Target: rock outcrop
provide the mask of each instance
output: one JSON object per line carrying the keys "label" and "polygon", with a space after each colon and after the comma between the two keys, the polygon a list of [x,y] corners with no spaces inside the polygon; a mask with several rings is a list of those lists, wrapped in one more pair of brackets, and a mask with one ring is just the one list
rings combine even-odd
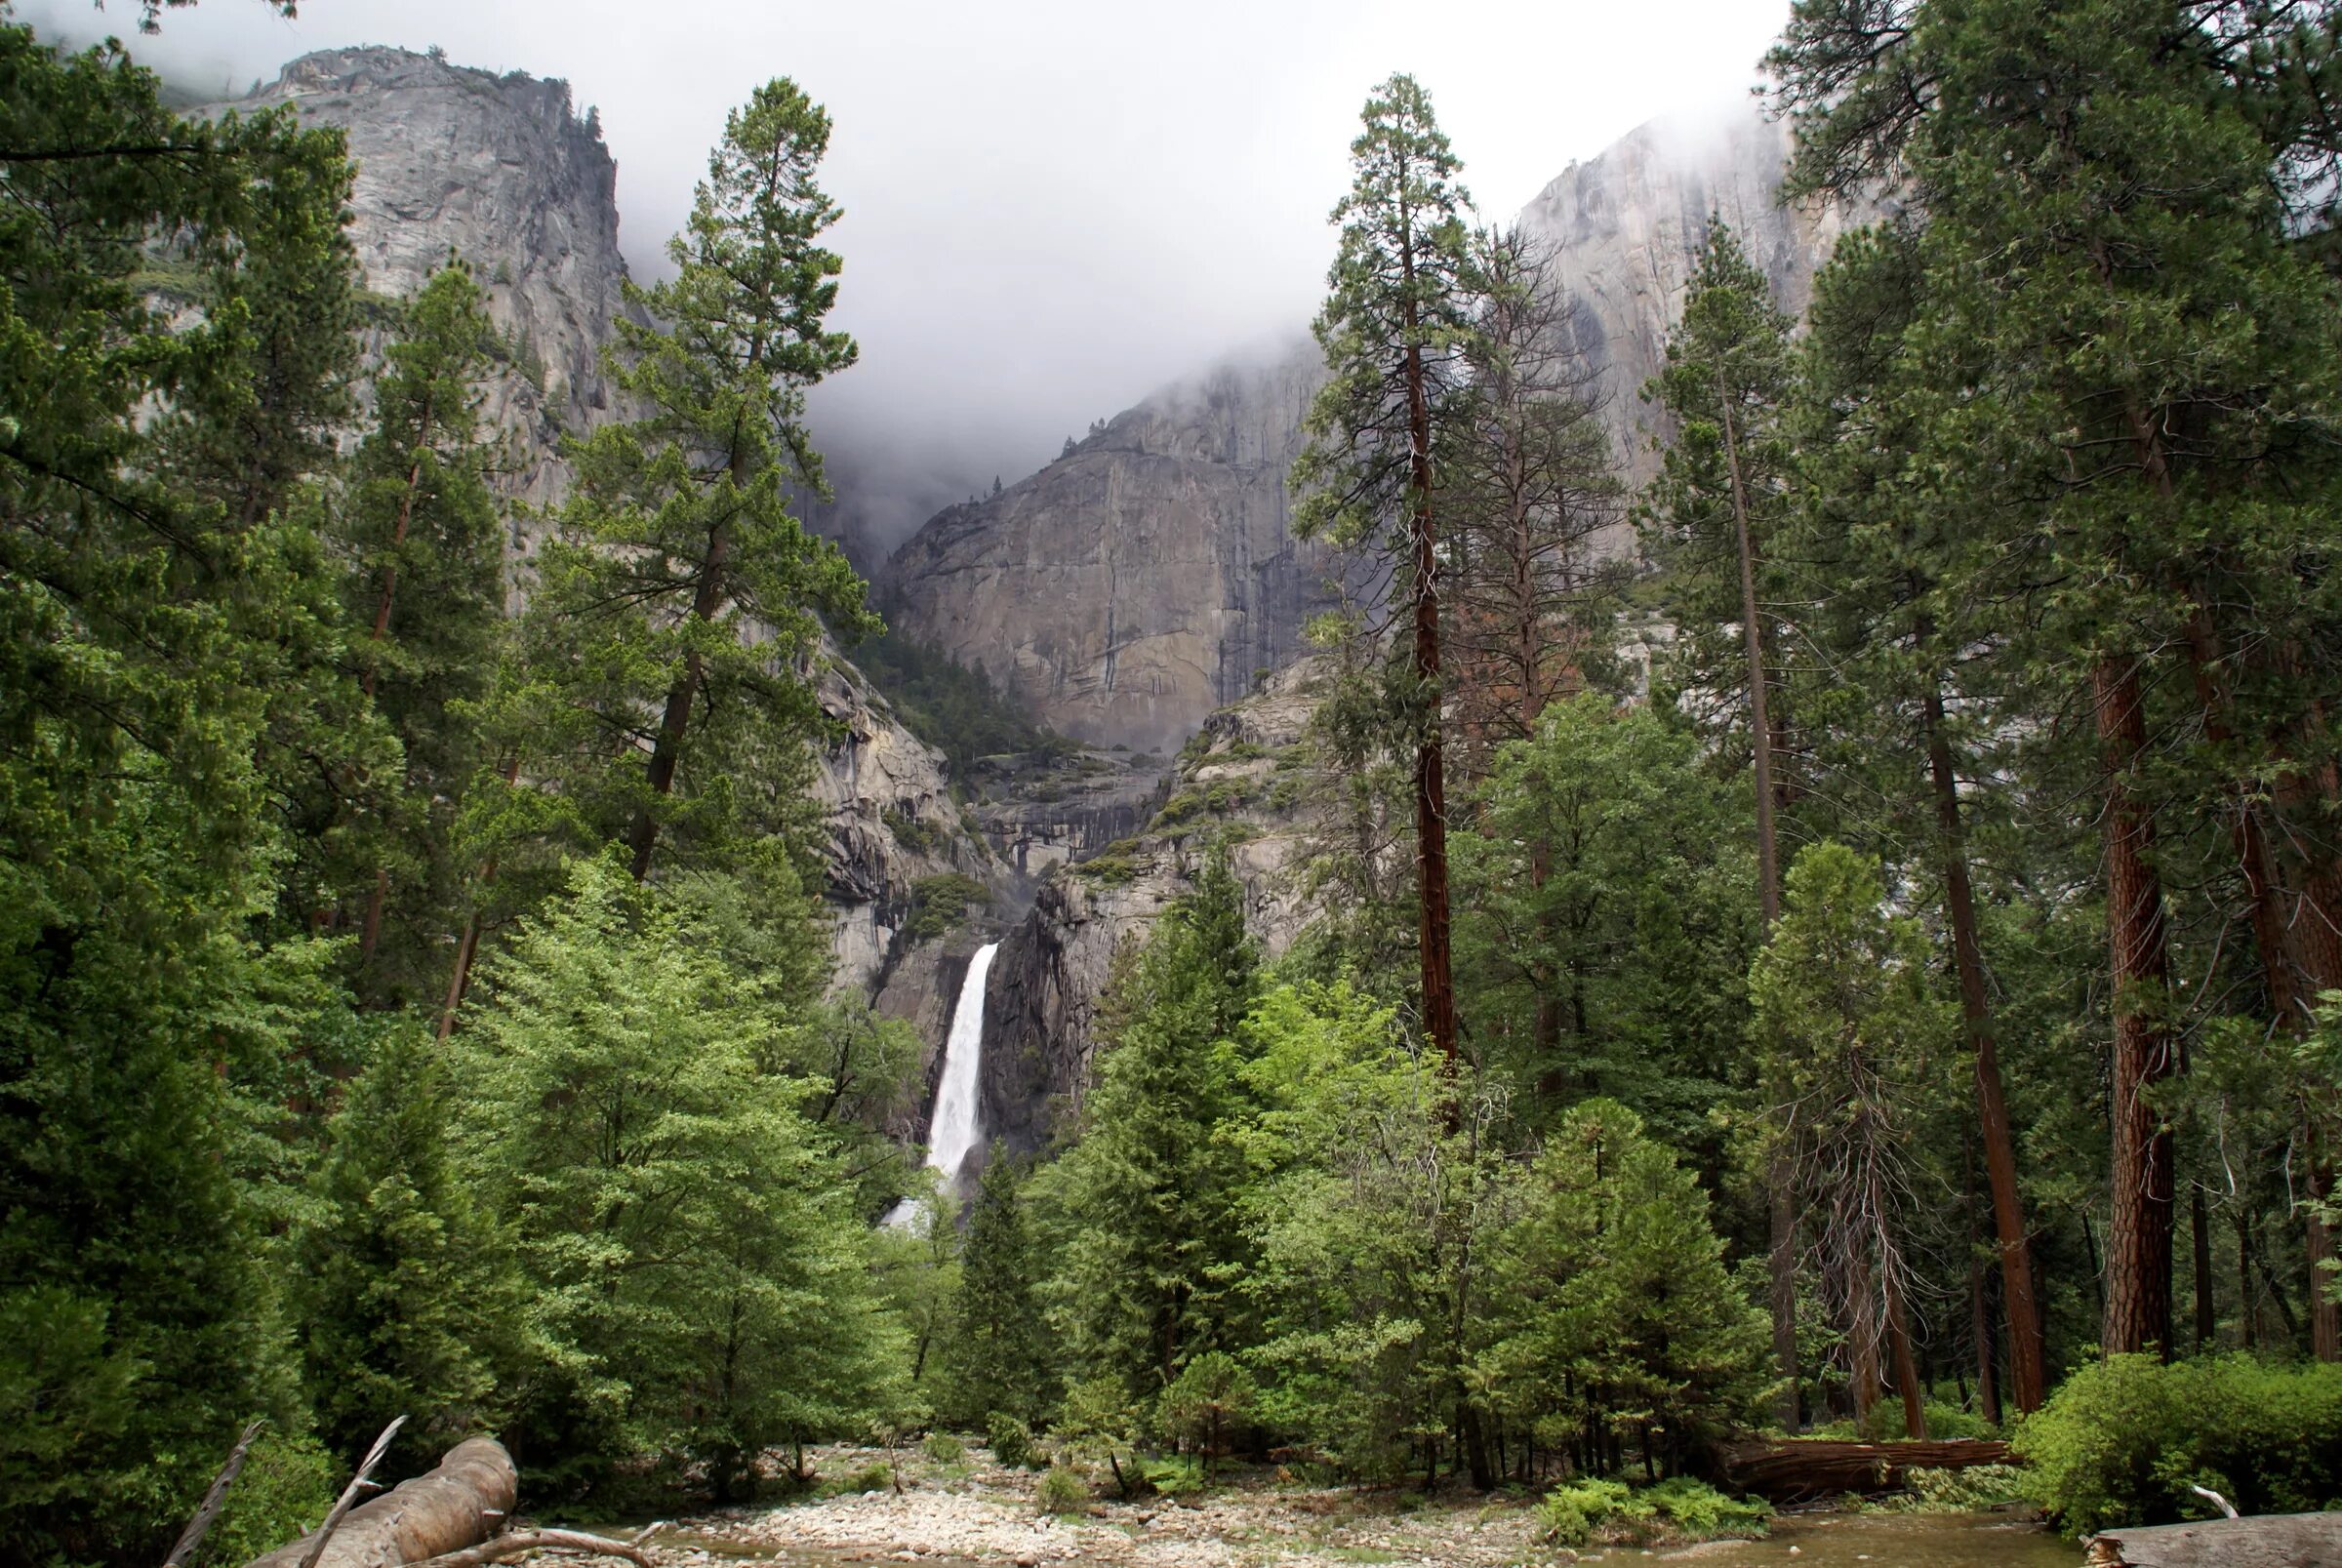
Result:
{"label": "rock outcrop", "polygon": [[1040,887],[1031,908],[1004,943],[989,977],[981,1097],[984,1134],[1021,1151],[1043,1147],[1078,1114],[1095,1046],[1092,1025],[1118,947],[1144,938],[1168,906],[1191,888],[1214,843],[1227,843],[1233,871],[1244,888],[1247,926],[1272,958],[1288,948],[1314,912],[1297,876],[1297,857],[1315,828],[1314,795],[1301,742],[1312,704],[1313,663],[1305,661],[1265,683],[1262,693],[1213,714],[1186,749],[1169,782],[1169,792],[1145,829],[1056,870]]}
{"label": "rock outcrop", "polygon": [[[1677,318],[1695,256],[1712,214],[1730,223],[1754,263],[1765,272],[1780,307],[1800,315],[1810,300],[1813,276],[1847,224],[1846,214],[1832,207],[1784,207],[1777,197],[1792,146],[1789,128],[1747,103],[1728,116],[1699,123],[1652,122],[1634,131],[1592,159],[1572,164],[1518,215],[1520,225],[1552,253],[1573,312],[1575,344],[1599,375],[1610,426],[1633,482],[1638,485],[1657,471],[1658,412],[1640,400],[1640,388],[1663,367],[1667,336]],[[1622,527],[1608,543],[1614,551],[1629,548],[1632,536]]]}
{"label": "rock outcrop", "polygon": [[1258,673],[1283,667],[1300,654],[1304,621],[1327,602],[1325,556],[1292,538],[1286,476],[1301,445],[1300,422],[1320,377],[1315,347],[1304,341],[1166,388],[1105,423],[1057,462],[992,497],[940,512],[892,557],[885,583],[890,612],[909,632],[977,665],[1060,732],[1097,744],[1175,750],[1212,710],[1250,692]]}
{"label": "rock outcrop", "polygon": [[[1328,558],[1290,538],[1286,474],[1302,444],[1301,420],[1322,374],[1314,344],[1299,340],[1270,361],[1226,367],[1162,391],[1108,422],[1057,462],[993,497],[941,511],[893,556],[885,583],[898,619],[916,634],[984,668],[1064,732],[1097,743],[1175,748],[1212,709],[1250,691],[1257,670],[1280,668],[1300,653],[1304,621],[1327,603]],[[1837,212],[1783,209],[1775,199],[1790,148],[1787,129],[1748,106],[1707,128],[1649,124],[1555,180],[1519,219],[1551,250],[1571,303],[1576,343],[1596,370],[1620,461],[1636,483],[1655,472],[1655,414],[1638,395],[1657,371],[1710,213],[1732,221],[1787,309],[1803,309],[1815,270],[1845,224]],[[1633,531],[1622,524],[1596,545],[1616,555],[1634,548]]]}
{"label": "rock outcrop", "polygon": [[621,414],[601,357],[625,305],[615,189],[616,172],[592,109],[578,115],[566,82],[455,66],[439,56],[369,45],[302,56],[252,96],[197,111],[211,114],[291,105],[304,124],[340,127],[356,167],[350,232],[367,290],[392,299],[409,296],[453,254],[466,261],[483,291],[511,371],[484,386],[486,418],[507,437],[512,463],[505,486],[519,499],[542,504],[558,499],[568,480],[555,441]]}

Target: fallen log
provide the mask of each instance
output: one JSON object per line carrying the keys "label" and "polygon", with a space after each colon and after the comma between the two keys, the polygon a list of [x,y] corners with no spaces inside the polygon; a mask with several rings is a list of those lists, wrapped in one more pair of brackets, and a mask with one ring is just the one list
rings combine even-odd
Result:
{"label": "fallen log", "polygon": [[2112,1531],[2091,1538],[2087,1543],[2091,1568],[2342,1568],[2342,1512],[2254,1516]]}
{"label": "fallen log", "polygon": [[542,1529],[514,1532],[477,1546],[426,1559],[410,1568],[474,1568],[538,1549],[552,1548],[622,1557],[641,1568],[652,1568],[653,1560],[639,1546],[640,1536],[633,1542],[624,1542],[569,1530]]}
{"label": "fallen log", "polygon": [[[492,1438],[472,1438],[452,1449],[435,1468],[347,1511],[325,1547],[315,1568],[396,1568],[475,1546],[504,1530],[517,1496],[517,1472],[505,1449]],[[313,1533],[254,1560],[247,1568],[298,1568],[317,1540]]]}
{"label": "fallen log", "polygon": [[1776,1503],[1790,1503],[1844,1493],[1875,1492],[1898,1487],[1912,1468],[1957,1468],[2008,1463],[2007,1444],[1997,1440],[1906,1441],[1876,1443],[1820,1439],[1748,1440],[1722,1445],[1716,1453],[1717,1468],[1726,1485],[1736,1491],[1760,1495]]}

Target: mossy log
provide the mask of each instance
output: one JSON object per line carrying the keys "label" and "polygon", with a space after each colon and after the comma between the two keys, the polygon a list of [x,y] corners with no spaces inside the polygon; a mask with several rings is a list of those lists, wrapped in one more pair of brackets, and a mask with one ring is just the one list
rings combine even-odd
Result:
{"label": "mossy log", "polygon": [[[349,1511],[333,1534],[316,1568],[398,1568],[479,1545],[505,1530],[518,1491],[514,1464],[502,1444],[490,1438],[472,1438],[450,1450],[436,1467]],[[313,1538],[306,1536],[254,1560],[247,1568],[300,1568]]]}
{"label": "mossy log", "polygon": [[2088,1562],[2095,1568],[2342,1568],[2342,1511],[2243,1517],[2112,1531],[2090,1538]]}
{"label": "mossy log", "polygon": [[1957,1468],[2008,1463],[2007,1444],[1995,1440],[1904,1441],[1877,1443],[1816,1439],[1748,1440],[1724,1445],[1716,1453],[1717,1468],[1724,1483],[1735,1491],[1757,1494],[1779,1504],[1845,1493],[1875,1492],[1898,1487],[1912,1468]]}

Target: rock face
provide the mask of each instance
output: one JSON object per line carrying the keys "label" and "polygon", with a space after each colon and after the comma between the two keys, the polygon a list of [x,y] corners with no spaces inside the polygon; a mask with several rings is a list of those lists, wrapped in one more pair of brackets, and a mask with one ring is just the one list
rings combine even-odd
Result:
{"label": "rock face", "polygon": [[1232,869],[1245,890],[1247,926],[1272,958],[1286,950],[1314,912],[1293,870],[1315,823],[1308,767],[1298,747],[1312,705],[1313,664],[1306,660],[1266,683],[1263,693],[1212,715],[1183,754],[1163,802],[1144,830],[1059,870],[1042,884],[1030,912],[1003,943],[988,984],[981,1101],[984,1134],[1021,1151],[1043,1147],[1077,1116],[1096,1046],[1091,1027],[1118,947],[1143,940],[1165,909],[1191,886],[1215,838],[1230,838]]}
{"label": "rock face", "polygon": [[[1061,730],[1097,743],[1176,748],[1211,709],[1250,692],[1255,670],[1279,668],[1299,654],[1305,619],[1327,603],[1328,559],[1291,540],[1285,476],[1302,444],[1301,420],[1322,374],[1315,345],[1300,339],[1271,361],[1223,368],[1161,392],[1112,420],[1059,461],[990,499],[943,510],[892,557],[886,583],[900,621],[967,664],[979,663]],[[1790,149],[1787,130],[1749,107],[1698,131],[1655,122],[1563,173],[1520,215],[1520,222],[1554,249],[1580,348],[1598,370],[1617,451],[1635,483],[1656,471],[1655,418],[1637,394],[1657,369],[1710,212],[1733,223],[1786,309],[1802,311],[1815,270],[1845,224],[1838,213],[1783,210],[1774,200]],[[1617,555],[1634,549],[1633,532],[1622,524],[1596,546]]]}
{"label": "rock face", "polygon": [[[1793,143],[1786,124],[1766,119],[1750,103],[1726,118],[1695,126],[1660,121],[1641,126],[1591,160],[1570,165],[1519,215],[1519,223],[1554,253],[1574,314],[1576,345],[1601,376],[1609,422],[1635,485],[1657,472],[1657,414],[1638,397],[1641,386],[1663,367],[1667,335],[1678,316],[1694,257],[1713,213],[1732,226],[1754,263],[1765,272],[1780,307],[1800,315],[1810,300],[1813,275],[1848,223],[1845,213],[1834,208],[1785,208],[1776,198]],[[1632,537],[1622,528],[1611,543],[1614,549],[1629,548]]]}
{"label": "rock face", "polygon": [[1325,603],[1326,559],[1291,537],[1285,477],[1301,445],[1300,422],[1320,377],[1314,345],[1302,341],[1165,389],[1109,422],[1056,462],[987,500],[942,511],[893,556],[885,582],[890,610],[909,632],[985,670],[1059,731],[1097,744],[1175,750],[1213,709],[1252,691],[1257,672],[1281,668],[1299,655],[1304,621]]}
{"label": "rock face", "polygon": [[507,435],[516,467],[505,488],[538,504],[558,499],[568,475],[554,449],[560,431],[580,432],[620,413],[600,357],[622,313],[626,267],[617,243],[616,171],[592,110],[578,116],[566,82],[455,66],[438,57],[381,46],[323,51],[301,57],[257,94],[199,112],[293,106],[304,124],[340,127],[356,167],[350,232],[367,290],[395,299],[412,294],[453,253],[470,263],[514,372],[484,385],[486,417]]}

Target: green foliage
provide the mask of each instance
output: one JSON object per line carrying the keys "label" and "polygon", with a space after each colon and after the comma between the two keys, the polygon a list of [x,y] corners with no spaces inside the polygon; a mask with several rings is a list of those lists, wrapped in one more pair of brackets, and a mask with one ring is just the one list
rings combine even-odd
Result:
{"label": "green foliage", "polygon": [[1250,1372],[1230,1353],[1214,1350],[1192,1357],[1163,1391],[1160,1402],[1162,1427],[1179,1442],[1196,1448],[1207,1462],[1225,1452],[1232,1436],[1244,1430],[1255,1415],[1259,1389]]}
{"label": "green foliage", "polygon": [[1905,1483],[1912,1496],[1910,1506],[1917,1511],[1971,1512],[2001,1507],[2026,1497],[2026,1471],[2014,1466],[1987,1465],[1948,1469],[1916,1467],[1905,1471]]}
{"label": "green foliage", "polygon": [[719,1497],[752,1485],[751,1458],[776,1442],[802,1441],[856,1425],[880,1402],[896,1329],[873,1311],[868,1236],[829,1144],[803,1113],[813,1083],[765,1069],[780,1021],[671,902],[636,888],[612,864],[586,860],[575,870],[568,895],[525,927],[485,979],[493,1001],[460,1039],[475,1177],[494,1196],[527,1280],[534,1359],[514,1435],[538,1473],[590,1481],[636,1453],[670,1453],[704,1463]]}
{"label": "green foliage", "polygon": [[1210,1478],[1204,1463],[1196,1456],[1173,1455],[1147,1460],[1143,1467],[1143,1476],[1148,1489],[1173,1500],[1198,1495],[1209,1488]]}
{"label": "green foliage", "polygon": [[940,1466],[955,1466],[964,1463],[966,1456],[965,1445],[957,1435],[949,1431],[938,1430],[928,1434],[922,1445],[922,1452],[928,1460]]}
{"label": "green foliage", "polygon": [[1040,1512],[1056,1514],[1085,1511],[1093,1500],[1090,1486],[1077,1471],[1064,1465],[1052,1465],[1040,1477],[1035,1487],[1035,1505]]}
{"label": "green foliage", "polygon": [[1629,1423],[1645,1428],[1643,1438],[1678,1467],[1708,1439],[1755,1420],[1765,1392],[1765,1316],[1742,1298],[1709,1220],[1707,1195],[1670,1148],[1647,1136],[1639,1118],[1614,1101],[1591,1100],[1571,1109],[1555,1130],[1520,1194],[1518,1216],[1499,1239],[1498,1335],[1475,1368],[1503,1411],[1530,1428],[1560,1434],[1601,1432]]}
{"label": "green foliage", "polygon": [[1119,954],[1099,1013],[1100,1043],[1080,1139],[1052,1169],[1047,1190],[1068,1234],[1054,1292],[1073,1363],[1087,1376],[1112,1376],[1129,1388],[1160,1390],[1191,1357],[1213,1347],[1228,1287],[1243,1255],[1232,1210],[1238,1168],[1233,1152],[1214,1130],[1235,1108],[1236,1064],[1232,1036],[1255,991],[1256,951],[1244,926],[1241,889],[1223,859],[1215,859],[1191,893],[1164,914],[1143,952]]}
{"label": "green foliage", "polygon": [[327,1148],[292,1249],[299,1268],[293,1302],[301,1327],[304,1379],[321,1436],[335,1454],[360,1454],[391,1418],[407,1416],[390,1467],[407,1472],[427,1468],[447,1447],[477,1430],[498,1430],[507,1407],[507,1387],[521,1369],[521,1287],[505,1236],[458,1175],[452,1120],[457,1102],[445,1060],[411,1021],[390,1024],[328,1129]]}
{"label": "green foliage", "polygon": [[988,1445],[995,1462],[1006,1468],[1036,1467],[1045,1461],[1034,1445],[1030,1426],[1024,1419],[1005,1411],[991,1411],[984,1418]]}
{"label": "green foliage", "polygon": [[1074,749],[1076,744],[1034,721],[1014,700],[998,691],[981,665],[965,667],[938,648],[898,631],[885,630],[862,640],[853,651],[856,664],[888,699],[912,734],[945,752],[953,778],[968,779],[980,759],[1008,752],[1061,756]]}
{"label": "green foliage", "polygon": [[1537,1515],[1541,1537],[1556,1546],[1582,1548],[1597,1540],[1633,1547],[1664,1539],[1682,1541],[1762,1537],[1773,1512],[1764,1501],[1733,1499],[1699,1481],[1676,1477],[1646,1488],[1635,1488],[1622,1481],[1592,1477],[1554,1488],[1539,1504]]}
{"label": "green foliage", "polygon": [[902,930],[907,943],[940,939],[957,927],[971,906],[989,903],[990,891],[982,883],[959,873],[946,873],[918,880],[912,887],[913,913]]}
{"label": "green foliage", "polygon": [[[553,680],[532,704],[539,745],[559,748],[558,769],[598,834],[628,843],[635,875],[643,876],[663,836],[682,859],[736,854],[741,841],[788,827],[798,806],[806,742],[824,727],[808,669],[826,624],[850,637],[874,628],[858,581],[834,545],[808,533],[787,508],[793,486],[822,487],[820,463],[802,422],[805,388],[855,360],[851,339],[824,327],[842,262],[818,243],[838,213],[813,181],[831,130],[828,114],[786,78],[771,81],[730,116],[684,232],[668,246],[677,276],[648,289],[627,287],[644,319],[620,318],[619,382],[650,411],[569,443],[578,477],[553,537],[541,548],[525,641],[531,663]],[[609,745],[612,735],[637,736],[643,744]]]}
{"label": "green foliage", "polygon": [[[256,1441],[196,1563],[227,1568],[249,1562],[317,1528],[345,1483],[350,1462],[310,1437],[288,1437],[264,1430]],[[362,1454],[375,1435],[371,1432],[355,1453]]]}
{"label": "green foliage", "polygon": [[2011,1450],[2025,1464],[2026,1488],[2064,1532],[2078,1536],[2127,1524],[2152,1524],[2217,1515],[2215,1507],[2189,1489],[2199,1485],[2222,1493],[2243,1515],[2317,1510],[2342,1501],[2342,1365],[2277,1366],[2245,1356],[2218,1356],[2166,1365],[2152,1356],[2120,1354],[2078,1370],[2015,1433]]}
{"label": "green foliage", "polygon": [[943,1348],[943,1405],[956,1421],[973,1424],[1003,1413],[1029,1424],[1041,1416],[1049,1389],[1048,1337],[1034,1298],[1040,1259],[1027,1232],[1020,1166],[995,1146],[985,1169],[971,1212],[961,1256],[959,1284]]}
{"label": "green foliage", "polygon": [[838,1495],[855,1496],[874,1492],[886,1492],[896,1489],[897,1481],[894,1466],[884,1461],[876,1461],[847,1475],[836,1482],[831,1490]]}

